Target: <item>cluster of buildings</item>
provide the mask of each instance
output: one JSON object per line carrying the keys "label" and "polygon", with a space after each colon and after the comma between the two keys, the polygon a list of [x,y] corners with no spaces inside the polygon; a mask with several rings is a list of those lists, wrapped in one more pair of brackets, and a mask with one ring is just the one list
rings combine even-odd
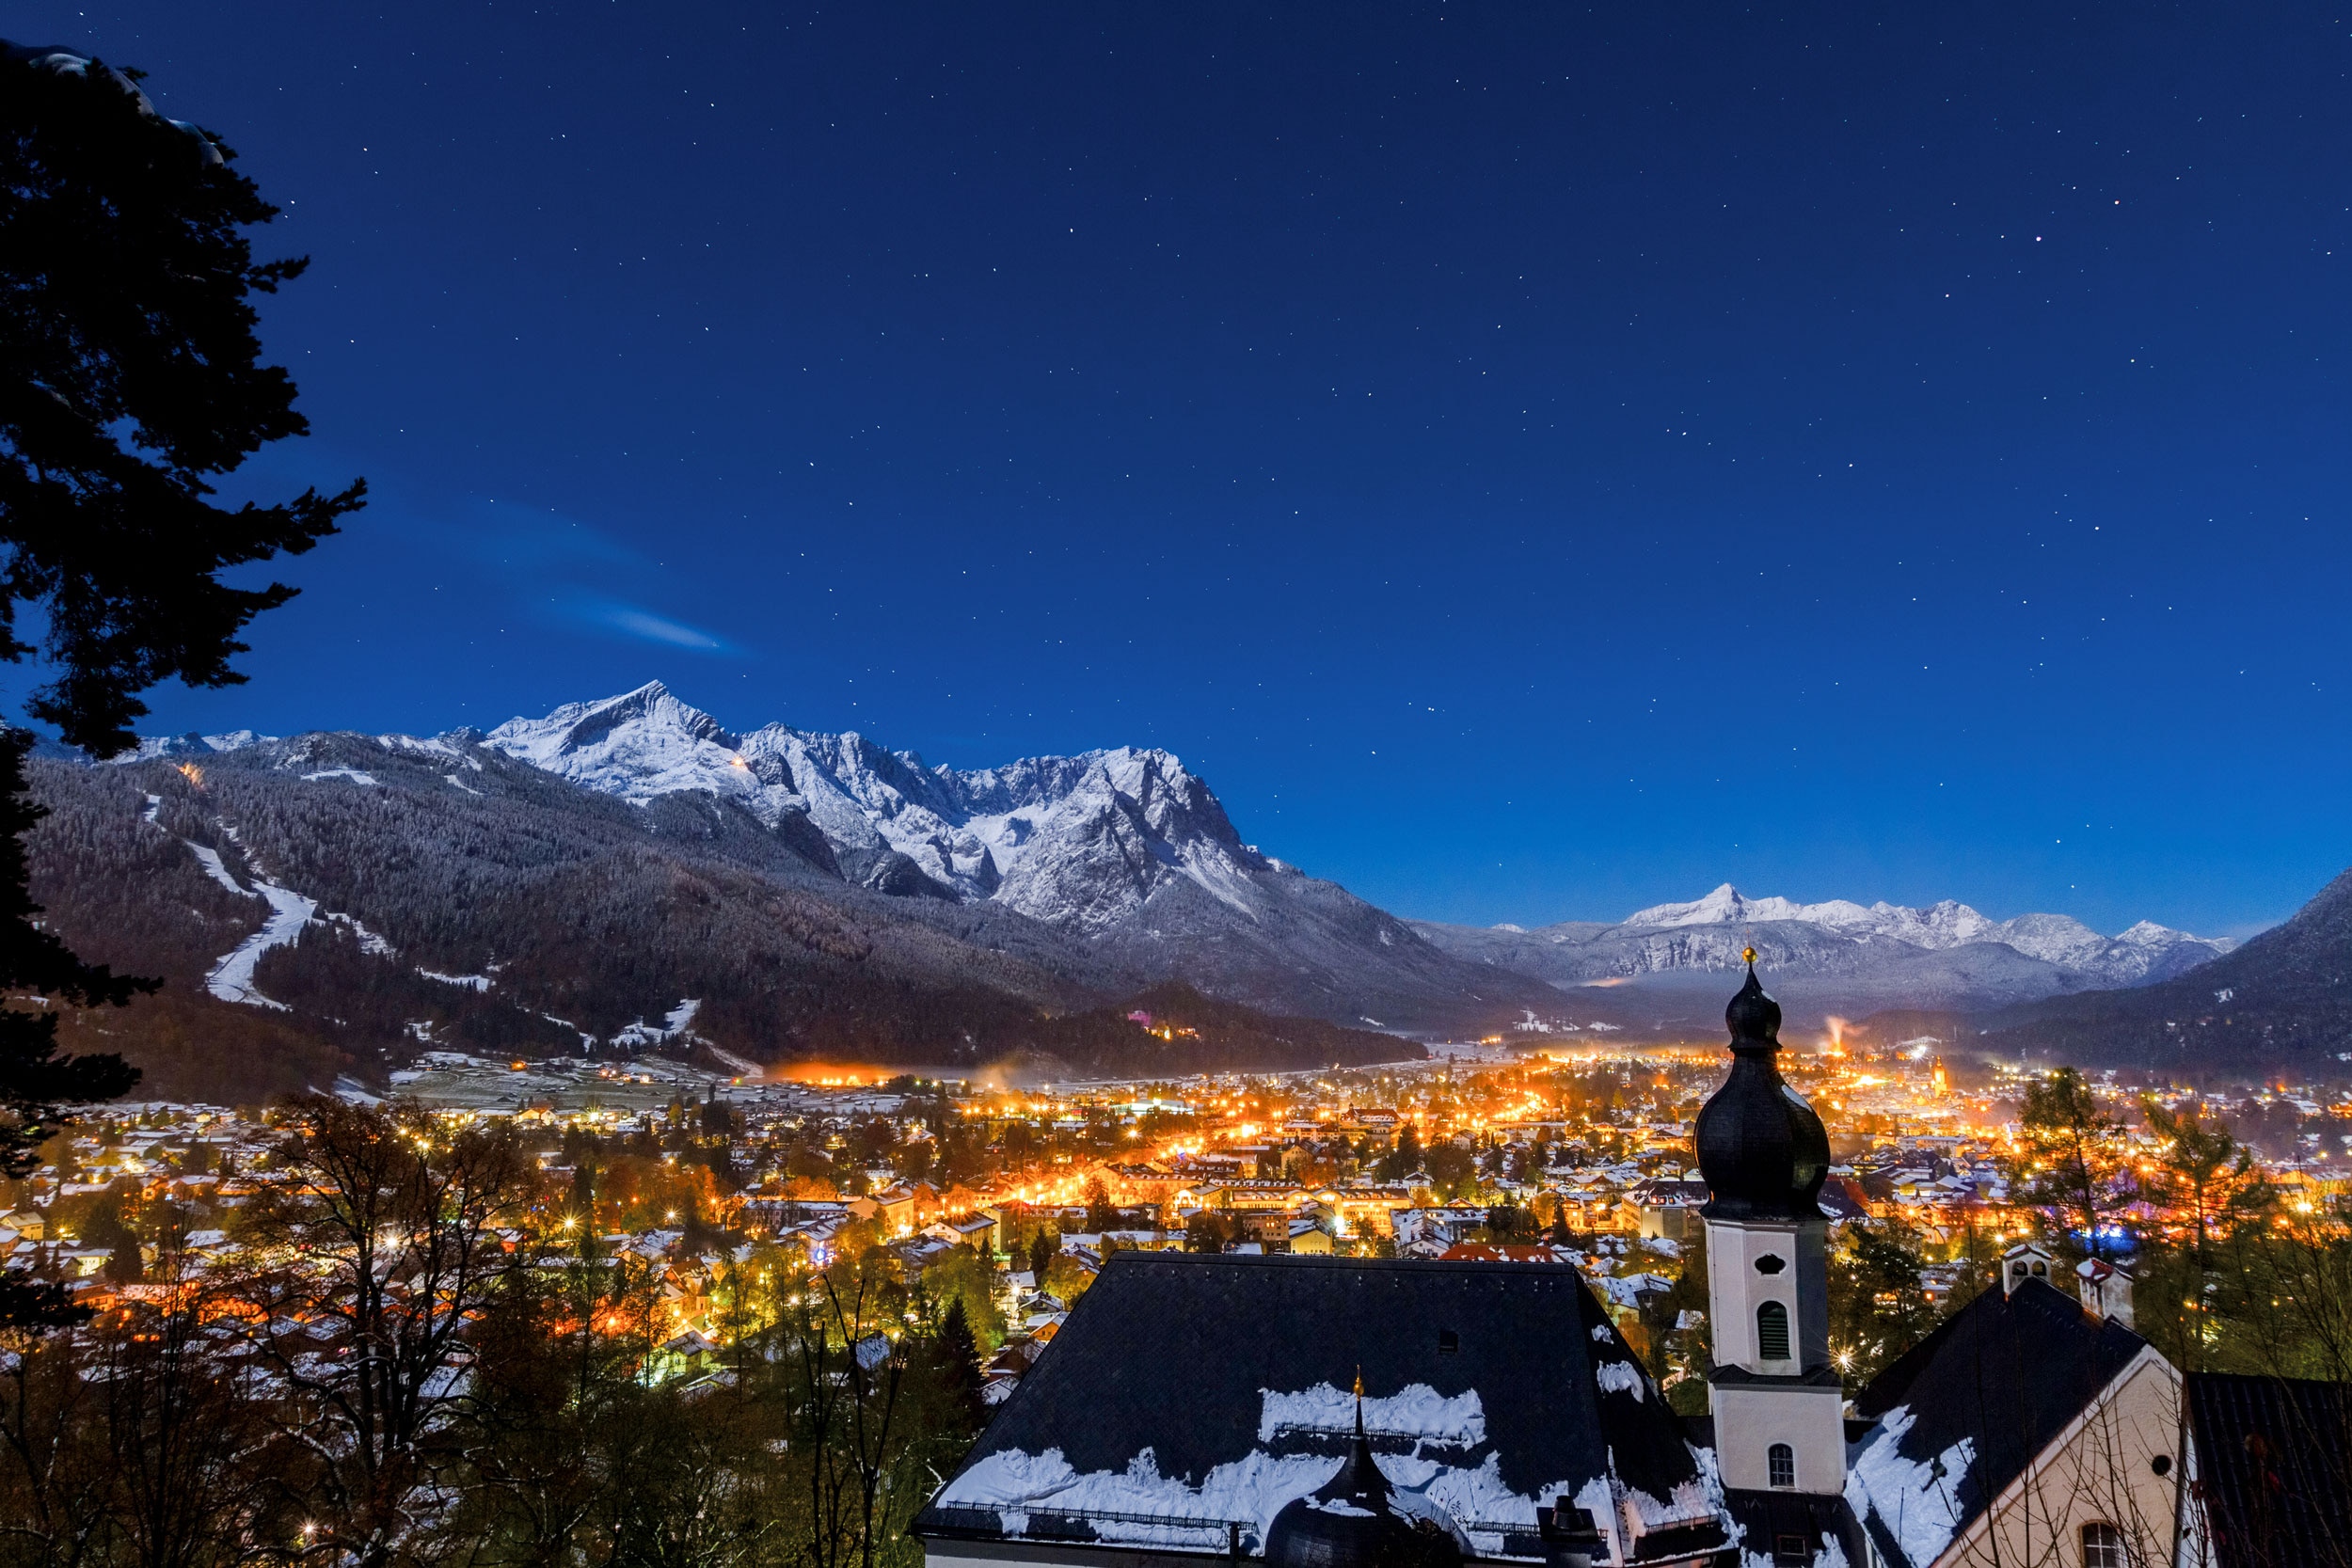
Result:
{"label": "cluster of buildings", "polygon": [[[1911,1568],[1975,1560],[1955,1546],[2091,1567],[2145,1560],[2161,1513],[2168,1550],[2216,1552],[2180,1506],[2195,1423],[2264,1420],[2257,1394],[2182,1378],[2133,1329],[2128,1277],[2074,1277],[2028,1243],[2020,1076],[1994,1072],[1961,1087],[1919,1041],[1868,1053],[1851,1039],[1783,1057],[1761,1002],[1727,1088],[1721,1048],[1448,1056],[1370,1070],[1082,1085],[981,1085],[840,1069],[792,1081],[717,1074],[651,1055],[628,1063],[501,1063],[435,1052],[403,1073],[392,1091],[454,1120],[504,1119],[539,1147],[537,1194],[505,1241],[558,1258],[585,1230],[658,1278],[664,1337],[650,1370],[686,1383],[721,1377],[731,1276],[885,1256],[910,1283],[946,1267],[987,1291],[987,1396],[1002,1418],[926,1518],[933,1556],[1058,1563],[1047,1539],[1178,1554],[1261,1555],[1360,1515],[1465,1557],[1502,1561],[1865,1563]],[[283,1130],[259,1109],[111,1105],[5,1195],[0,1261],[68,1282],[89,1300],[150,1290],[158,1268],[200,1272],[233,1256],[239,1210],[262,1189]],[[2021,1436],[2000,1450],[1950,1408],[1961,1373],[1908,1356],[1856,1396],[1829,1364],[1821,1261],[1839,1225],[1898,1220],[1921,1243],[1929,1299],[1951,1290],[1965,1255],[2004,1254],[1999,1283],[1937,1332],[1983,1366],[2011,1358],[2025,1385],[2070,1389],[2021,1428],[2043,1445],[2097,1427],[2129,1479],[2044,1558],[2000,1534],[2005,1489],[2058,1463]],[[2311,1202],[2343,1191],[2352,1103],[2337,1093],[2276,1085],[2201,1104],[2245,1128],[2266,1178]],[[1710,1256],[1711,1416],[1687,1432],[1642,1367],[1644,1302],[1676,1288],[1685,1249],[1704,1236]],[[1142,1355],[1186,1366],[1191,1401],[1119,1416],[1087,1402]],[[2154,1167],[2161,1141],[2133,1115],[2147,1090],[2104,1079],[2092,1090],[2115,1116],[2118,1168]],[[1756,1107],[1727,1119],[1725,1096],[1760,1062],[1788,1125]],[[2179,1226],[2153,1188],[2119,1216],[2141,1235]],[[1165,1430],[1173,1408],[1211,1430],[1259,1435],[1243,1446]],[[650,1174],[622,1194],[607,1185],[620,1165]],[[151,1215],[175,1222],[168,1260]]]}
{"label": "cluster of buildings", "polygon": [[[1857,1391],[1846,1388],[1829,1346],[1827,1190],[1836,1156],[1824,1121],[1779,1072],[1778,1010],[1753,976],[1729,1008],[1733,1061],[1692,1129],[1714,1340],[1706,1416],[1677,1416],[1587,1277],[1565,1263],[1445,1251],[1434,1259],[1119,1254],[915,1524],[933,1568],[1098,1568],[1103,1562],[1259,1558],[1270,1568],[1448,1568],[1471,1561],[1565,1568],[1945,1568],[2000,1563],[2214,1568],[2336,1560],[2352,1516],[2352,1387],[2184,1372],[2135,1330],[2127,1283],[2095,1259],[2074,1271],[2030,1242],[2004,1249],[1994,1283]],[[1852,1177],[1929,1211],[1959,1203],[1960,1159],[1915,1148]]]}

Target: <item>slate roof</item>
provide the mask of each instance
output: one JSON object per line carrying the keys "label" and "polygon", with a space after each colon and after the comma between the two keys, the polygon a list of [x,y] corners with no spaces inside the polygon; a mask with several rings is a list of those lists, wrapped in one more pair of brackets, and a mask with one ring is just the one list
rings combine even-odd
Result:
{"label": "slate roof", "polygon": [[[1850,1449],[1850,1469],[1867,1475],[1873,1448],[1891,1442],[1893,1454],[1925,1470],[1967,1443],[1966,1469],[1937,1481],[1952,1518],[1947,1537],[1967,1527],[2013,1479],[2145,1349],[2149,1342],[2126,1327],[2087,1313],[2078,1302],[2042,1279],[2027,1279],[2007,1294],[1989,1288],[1870,1382],[1854,1402],[1854,1416],[1873,1423]],[[1904,1520],[1891,1517],[1890,1499],[1873,1493],[1866,1527],[1889,1561],[1925,1567],[1903,1550]]]}
{"label": "slate roof", "polygon": [[2197,1460],[2198,1480],[2217,1568],[2283,1568],[2352,1562],[2352,1384],[2194,1372],[2185,1378],[2185,1399]]}
{"label": "slate roof", "polygon": [[[1225,1531],[1195,1541],[1098,1516],[1107,1493],[1090,1482],[1005,1508],[1004,1477],[1056,1450],[1076,1479],[1127,1477],[1147,1449],[1159,1478],[1156,1503],[1106,1511],[1135,1516],[1211,1514],[1220,1499],[1250,1550],[1282,1503],[1327,1481],[1352,1440],[1338,1404],[1327,1421],[1290,1424],[1277,1396],[1339,1397],[1361,1371],[1375,1453],[1401,1493],[1449,1497],[1451,1521],[1477,1556],[1542,1557],[1534,1510],[1553,1503],[1628,1498],[1660,1541],[1690,1531],[1722,1543],[1721,1490],[1579,1273],[1566,1265],[1129,1252],[1116,1255],[914,1528],[919,1535],[1053,1535],[1223,1551]],[[1380,1414],[1382,1400],[1447,1402],[1454,1439],[1414,1438]],[[1475,1441],[1461,1441],[1459,1412],[1475,1409],[1481,1420]],[[1235,1488],[1234,1476],[1283,1476]]]}
{"label": "slate roof", "polygon": [[1844,1497],[1772,1490],[1726,1489],[1727,1506],[1742,1535],[1743,1562],[1758,1557],[1776,1565],[1782,1559],[1777,1547],[1782,1538],[1793,1536],[1804,1542],[1802,1560],[1810,1564],[1828,1555],[1825,1548],[1833,1543],[1849,1565],[1867,1562],[1862,1531]]}

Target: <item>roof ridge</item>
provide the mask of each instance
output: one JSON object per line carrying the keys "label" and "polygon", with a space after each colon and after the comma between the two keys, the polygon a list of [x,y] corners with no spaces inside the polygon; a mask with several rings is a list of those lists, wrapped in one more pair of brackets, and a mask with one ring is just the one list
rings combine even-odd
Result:
{"label": "roof ridge", "polygon": [[1577,1275],[1574,1265],[1567,1263],[1507,1263],[1470,1259],[1400,1259],[1349,1258],[1307,1254],[1202,1254],[1127,1248],[1115,1252],[1104,1259],[1104,1268],[1127,1259],[1188,1266],[1263,1267],[1408,1273],[1458,1272],[1491,1274],[1502,1276],[1532,1275],[1553,1269]]}

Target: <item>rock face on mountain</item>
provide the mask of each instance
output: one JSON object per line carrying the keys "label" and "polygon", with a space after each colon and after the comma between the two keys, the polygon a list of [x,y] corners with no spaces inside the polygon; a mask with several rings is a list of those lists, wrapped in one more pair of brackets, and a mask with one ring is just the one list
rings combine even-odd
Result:
{"label": "rock face on mountain", "polygon": [[1841,901],[1803,905],[1778,896],[1750,900],[1727,883],[1696,901],[1652,906],[1617,924],[1566,923],[1533,929],[1415,924],[1415,930],[1454,956],[1541,977],[1564,990],[1607,998],[1607,1006],[1668,1026],[1683,1022],[1691,1007],[1721,989],[1723,975],[1740,968],[1741,948],[1754,945],[1790,1017],[1809,1022],[1833,1012],[1860,1014],[1893,1006],[1968,1013],[2076,991],[2168,980],[2231,950],[2228,940],[2200,938],[2144,922],[2110,939],[2064,915],[2029,914],[1998,923],[1953,900],[1920,909]]}
{"label": "rock face on mountain", "polygon": [[2328,1077],[2345,1075],[2352,1056],[2352,870],[2340,875],[2290,919],[2187,974],[2139,988],[2096,991],[2044,1000],[1979,1020],[1978,1048],[2004,1057],[2101,1066],[2147,1066],[2188,1075],[2290,1069]]}
{"label": "rock face on mountain", "polygon": [[734,803],[850,882],[882,893],[1009,910],[1079,942],[1120,973],[1149,979],[1182,977],[1210,992],[1268,1008],[1397,1029],[1482,1029],[1549,998],[1521,974],[1484,973],[1427,943],[1406,924],[1244,843],[1209,786],[1167,751],[1121,748],[965,771],[933,766],[853,734],[820,735],[774,724],[736,735],[655,684],[603,702],[568,705],[543,719],[511,721],[481,738],[485,746],[595,791],[641,804],[677,796]]}

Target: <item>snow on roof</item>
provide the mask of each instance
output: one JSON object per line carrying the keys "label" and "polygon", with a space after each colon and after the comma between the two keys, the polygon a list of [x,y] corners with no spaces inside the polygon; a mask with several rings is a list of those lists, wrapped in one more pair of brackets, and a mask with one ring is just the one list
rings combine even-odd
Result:
{"label": "snow on roof", "polygon": [[[1537,1511],[1554,1500],[1590,1496],[1635,1539],[1667,1528],[1729,1529],[1721,1483],[1648,1385],[1583,1282],[1566,1266],[1121,1253],[1110,1259],[1045,1356],[1007,1400],[970,1460],[918,1519],[918,1532],[1224,1549],[1228,1541],[1206,1527],[1230,1522],[1259,1537],[1282,1505],[1321,1486],[1336,1470],[1354,1429],[1356,1375],[1365,1382],[1364,1418],[1376,1461],[1405,1506],[1455,1532],[1476,1556],[1534,1556]],[[1031,1513],[1059,1516],[1032,1529]]]}
{"label": "snow on roof", "polygon": [[1915,1414],[1899,1406],[1882,1418],[1879,1428],[1851,1461],[1846,1491],[1849,1503],[1858,1516],[1872,1513],[1892,1534],[1909,1563],[1924,1568],[1944,1551],[1965,1516],[1961,1489],[1974,1458],[1974,1444],[1965,1436],[1931,1459],[1905,1459],[1898,1449],[1902,1437],[1915,1423]]}
{"label": "snow on roof", "polygon": [[[1468,1447],[1485,1441],[1486,1424],[1483,1407],[1475,1388],[1449,1398],[1424,1383],[1414,1383],[1392,1395],[1361,1400],[1363,1422],[1369,1434]],[[1258,1431],[1260,1443],[1269,1442],[1284,1432],[1352,1433],[1358,1402],[1355,1396],[1326,1382],[1294,1394],[1262,1389],[1263,1406]]]}

